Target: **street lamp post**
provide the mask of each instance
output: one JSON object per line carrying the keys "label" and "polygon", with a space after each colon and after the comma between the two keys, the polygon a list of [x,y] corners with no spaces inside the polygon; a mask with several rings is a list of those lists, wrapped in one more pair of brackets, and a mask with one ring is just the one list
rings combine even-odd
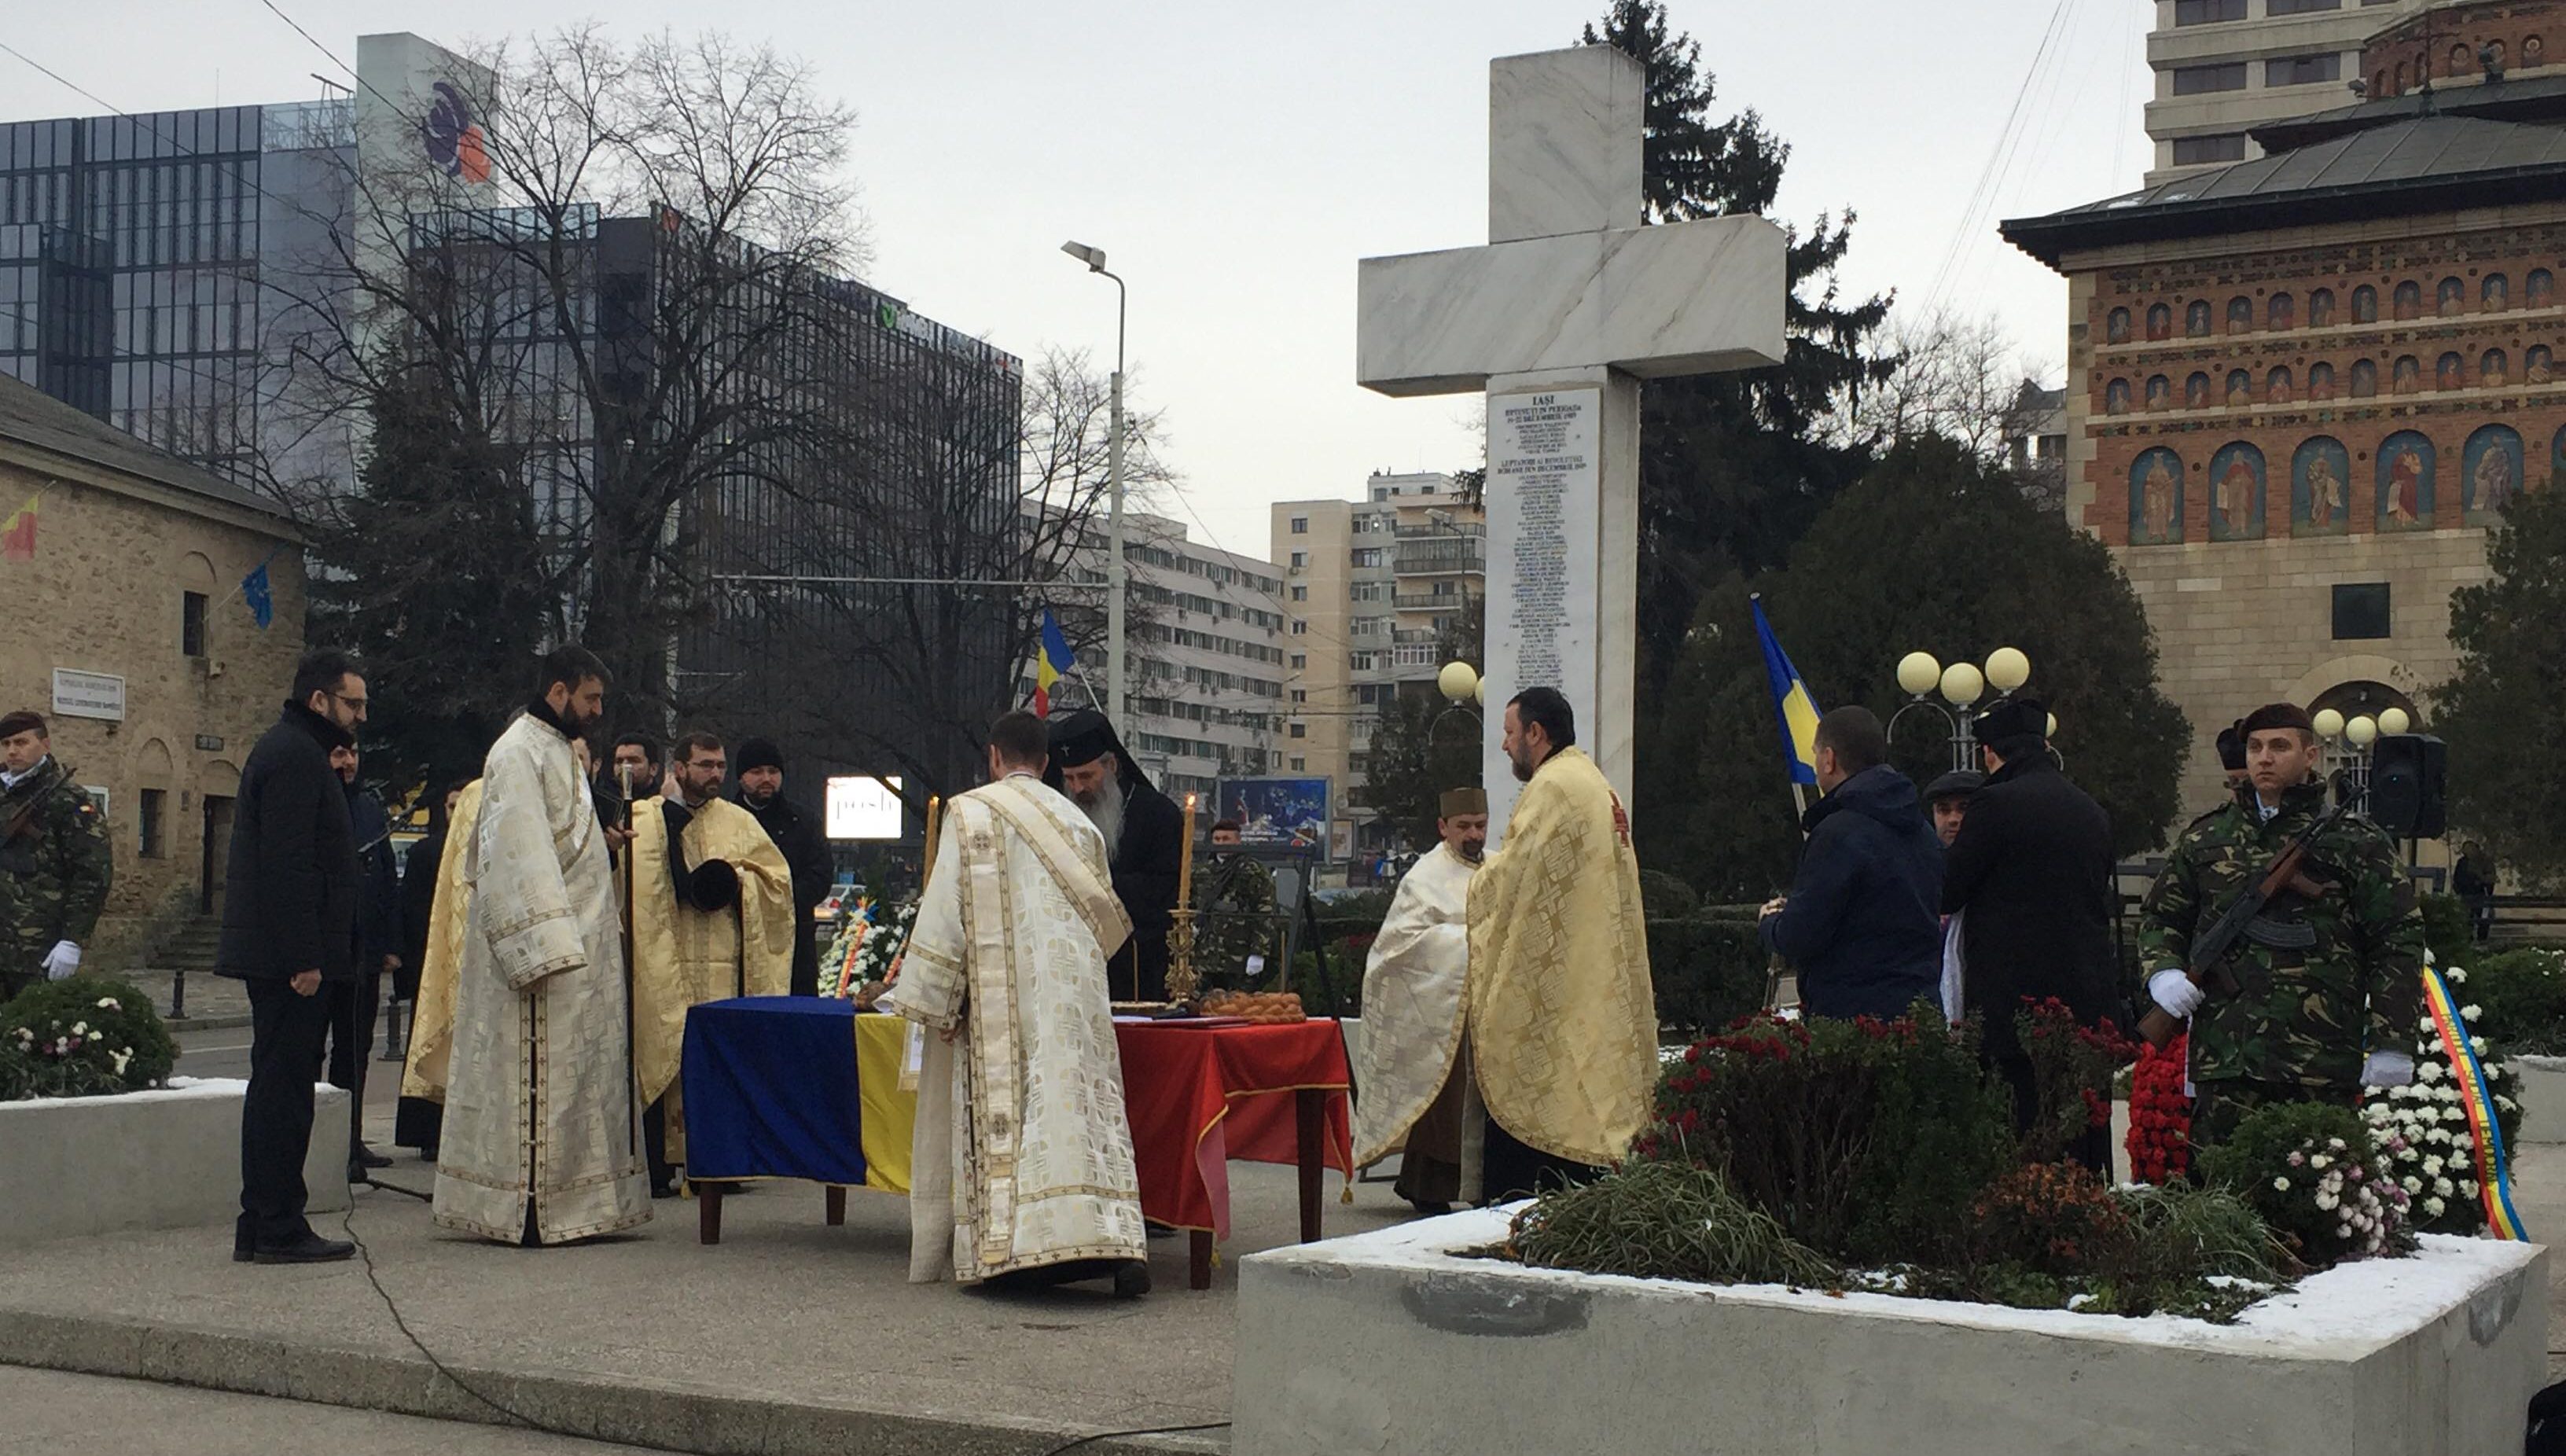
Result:
{"label": "street lamp post", "polygon": [[1128,665],[1127,622],[1127,566],[1125,558],[1125,416],[1123,400],[1128,294],[1124,279],[1107,269],[1104,250],[1073,241],[1064,243],[1061,250],[1118,285],[1117,357],[1110,383],[1109,488],[1108,635],[1111,643],[1109,670],[1109,712],[1118,732],[1129,729],[1126,708]]}
{"label": "street lamp post", "polygon": [[[1911,697],[1891,719],[1888,732],[1893,736],[1897,725],[1911,711],[1925,709],[1940,715],[1948,727],[1953,769],[1966,770],[1974,767],[1975,749],[1974,722],[1979,713],[1975,705],[1987,686],[1994,686],[2000,703],[2029,682],[2031,667],[2026,653],[2006,645],[1990,653],[1983,669],[1963,660],[1944,667],[1929,652],[1914,651],[1901,658],[1896,669],[1897,682]],[[2046,725],[2054,736],[2055,716]],[[1937,687],[1942,702],[1932,701]]]}

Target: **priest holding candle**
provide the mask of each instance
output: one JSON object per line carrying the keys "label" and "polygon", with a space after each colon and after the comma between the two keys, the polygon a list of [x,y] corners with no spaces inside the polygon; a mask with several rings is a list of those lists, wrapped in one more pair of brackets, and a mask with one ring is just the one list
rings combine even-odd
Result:
{"label": "priest holding candle", "polygon": [[1164,1001],[1169,957],[1168,933],[1178,898],[1190,837],[1184,817],[1174,802],[1150,784],[1103,713],[1087,708],[1048,719],[1050,755],[1044,783],[1068,795],[1103,836],[1108,848],[1113,887],[1132,923],[1131,938],[1112,953],[1108,977],[1114,1000]]}

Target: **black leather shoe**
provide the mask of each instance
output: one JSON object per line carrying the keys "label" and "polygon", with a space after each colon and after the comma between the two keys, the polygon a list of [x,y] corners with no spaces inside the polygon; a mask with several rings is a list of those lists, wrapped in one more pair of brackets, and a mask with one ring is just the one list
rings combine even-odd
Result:
{"label": "black leather shoe", "polygon": [[1152,1277],[1150,1267],[1145,1261],[1132,1260],[1122,1262],[1114,1273],[1114,1297],[1119,1300],[1135,1300],[1150,1294],[1152,1287]]}
{"label": "black leather shoe", "polygon": [[366,1168],[383,1168],[392,1166],[392,1158],[379,1152],[368,1145],[360,1144],[356,1161]]}
{"label": "black leather shoe", "polygon": [[327,1239],[315,1234],[307,1234],[300,1240],[286,1245],[257,1248],[252,1261],[261,1265],[305,1264],[344,1261],[354,1257],[356,1247],[352,1242]]}

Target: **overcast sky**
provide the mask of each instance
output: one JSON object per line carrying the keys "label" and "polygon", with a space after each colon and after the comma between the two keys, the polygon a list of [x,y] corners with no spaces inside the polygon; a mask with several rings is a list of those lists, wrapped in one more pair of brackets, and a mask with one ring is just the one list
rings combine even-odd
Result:
{"label": "overcast sky", "polygon": [[[1141,399],[1163,410],[1186,501],[1171,510],[1228,549],[1264,555],[1272,499],[1357,495],[1372,469],[1448,469],[1476,463],[1468,399],[1387,400],[1353,384],[1356,259],[1485,242],[1486,62],[1492,57],[1569,45],[1605,0],[1307,0],[1295,6],[1160,0],[725,1],[440,0],[277,0],[346,62],[360,33],[411,30],[448,47],[600,15],[621,35],[708,26],[803,54],[862,118],[850,149],[874,235],[872,283],[934,318],[1029,358],[1056,343],[1113,355],[1114,291],[1057,251],[1071,237],[1102,247],[1131,286],[1130,350]],[[2063,283],[1997,239],[1993,223],[2134,188],[2146,164],[2144,36],[2153,7],[2117,0],[1671,0],[1672,20],[1699,40],[1723,112],[1753,107],[1793,149],[1777,212],[1788,223],[1851,207],[1859,214],[1845,285],[1921,306],[1929,294],[1968,315],[1993,315],[2055,380],[2064,354]],[[9,43],[125,111],[296,100],[320,95],[313,71],[348,79],[256,0],[94,0],[12,6]],[[0,116],[22,120],[99,110],[16,61],[0,55]],[[1988,181],[2010,116],[2016,143]]]}

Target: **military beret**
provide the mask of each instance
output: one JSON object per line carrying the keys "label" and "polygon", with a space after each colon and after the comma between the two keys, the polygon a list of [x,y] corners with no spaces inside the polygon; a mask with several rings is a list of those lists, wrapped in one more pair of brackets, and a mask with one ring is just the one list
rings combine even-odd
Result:
{"label": "military beret", "polygon": [[0,739],[14,737],[31,731],[46,737],[50,737],[47,721],[43,716],[31,710],[21,709],[0,716]]}
{"label": "military beret", "polygon": [[2313,735],[2315,730],[2312,718],[2304,708],[2290,702],[2276,702],[2259,707],[2247,715],[2237,726],[2240,736],[2248,738],[2254,733],[2282,729],[2294,729]]}

